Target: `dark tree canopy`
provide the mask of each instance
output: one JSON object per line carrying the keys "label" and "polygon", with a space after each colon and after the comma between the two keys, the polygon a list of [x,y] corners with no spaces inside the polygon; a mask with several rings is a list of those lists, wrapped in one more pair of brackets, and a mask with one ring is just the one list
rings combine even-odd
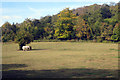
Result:
{"label": "dark tree canopy", "polygon": [[22,50],[22,46],[26,46],[24,45],[28,44],[33,41],[33,37],[30,33],[23,30],[21,31],[19,31],[16,36],[15,42],[19,44],[19,49]]}

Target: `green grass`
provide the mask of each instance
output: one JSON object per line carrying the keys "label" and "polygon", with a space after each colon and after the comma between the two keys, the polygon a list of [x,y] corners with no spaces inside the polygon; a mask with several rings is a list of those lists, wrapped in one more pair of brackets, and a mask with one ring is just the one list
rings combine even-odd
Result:
{"label": "green grass", "polygon": [[111,49],[109,50],[120,51],[119,49]]}
{"label": "green grass", "polygon": [[[3,47],[2,52],[2,64],[12,67],[12,66],[19,65],[16,67],[3,69],[3,71],[8,71],[15,70],[20,71],[18,70],[26,71],[26,70],[31,73],[31,70],[39,71],[38,73],[42,75],[40,76],[43,77],[43,76],[46,77],[41,73],[44,73],[40,70],[52,70],[54,73],[54,69],[57,75],[56,76],[56,77],[61,75],[64,77],[90,77],[91,74],[91,77],[109,77],[109,75],[114,77],[116,74],[115,70],[119,69],[118,68],[118,44],[108,43],[103,43],[79,42],[34,42],[30,44],[28,45],[31,45],[33,50],[29,51],[18,51],[18,44],[12,43],[4,43],[2,47]],[[87,75],[80,76],[79,73],[80,75],[81,73],[82,72]],[[90,73],[88,72],[87,74],[87,69],[90,69],[91,72]],[[111,72],[109,72],[103,73],[106,69],[107,70]],[[60,72],[59,71],[59,70],[66,71],[62,73]],[[23,68],[20,64],[27,65],[24,67],[23,65]],[[47,76],[51,73],[45,73],[47,74],[46,76],[48,77],[50,76]],[[20,65],[22,67],[17,67]],[[35,76],[38,76],[33,74],[35,78]],[[84,69],[84,71],[81,70]],[[114,71],[111,71],[112,69]],[[58,72],[58,73],[56,72],[57,70]],[[75,74],[73,73],[76,73],[76,75]],[[67,76],[70,75],[72,76]],[[25,73],[24,71],[23,73]],[[32,73],[34,73],[33,71]],[[6,74],[8,74],[7,72]],[[101,74],[102,72],[103,74]],[[75,76],[73,76],[74,74]],[[16,65],[13,65],[14,64]],[[77,70],[79,71],[76,71]]]}

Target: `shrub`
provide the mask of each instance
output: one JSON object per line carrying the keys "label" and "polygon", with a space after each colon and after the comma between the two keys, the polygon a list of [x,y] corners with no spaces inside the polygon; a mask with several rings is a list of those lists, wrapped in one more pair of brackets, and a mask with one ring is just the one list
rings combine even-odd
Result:
{"label": "shrub", "polygon": [[41,40],[34,40],[34,42],[41,42]]}
{"label": "shrub", "polygon": [[109,41],[105,40],[104,39],[103,43],[107,43]]}
{"label": "shrub", "polygon": [[97,39],[97,42],[102,42],[102,41],[101,37],[100,39]]}
{"label": "shrub", "polygon": [[102,36],[97,36],[97,42],[102,42],[104,40],[100,37]]}

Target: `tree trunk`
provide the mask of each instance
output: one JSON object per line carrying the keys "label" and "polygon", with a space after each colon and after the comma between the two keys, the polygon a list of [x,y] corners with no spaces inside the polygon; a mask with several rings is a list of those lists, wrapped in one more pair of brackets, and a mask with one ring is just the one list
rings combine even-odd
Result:
{"label": "tree trunk", "polygon": [[24,44],[19,44],[19,50],[22,50],[22,47],[26,45]]}

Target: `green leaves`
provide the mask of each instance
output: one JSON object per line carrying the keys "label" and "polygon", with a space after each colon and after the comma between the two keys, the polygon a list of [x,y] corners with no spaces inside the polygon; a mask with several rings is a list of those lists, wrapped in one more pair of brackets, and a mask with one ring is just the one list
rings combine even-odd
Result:
{"label": "green leaves", "polygon": [[19,45],[24,44],[24,45],[28,44],[33,41],[33,37],[30,33],[23,30],[24,31],[19,31],[16,36],[15,41],[15,42],[19,44]]}
{"label": "green leaves", "polygon": [[[59,39],[63,40],[74,39],[91,40],[95,39],[100,41],[101,42],[102,40],[113,41],[120,41],[120,28],[118,24],[119,24],[120,20],[118,16],[119,16],[120,9],[118,9],[118,4],[114,5],[111,6],[106,4],[100,5],[95,4],[90,6],[87,6],[71,10],[68,8],[67,8],[63,10],[59,13],[55,15],[42,17],[41,19],[27,19],[23,22],[18,24],[19,23],[13,24],[12,25],[8,22],[6,22],[2,27],[2,41],[14,41],[14,39],[17,43],[22,44],[24,45],[30,43],[34,38],[34,40],[43,39]],[[13,37],[16,36],[18,37]]]}
{"label": "green leaves", "polygon": [[14,26],[14,22],[12,25],[8,22],[6,22],[6,23],[2,25],[2,41],[5,42],[10,41],[14,41],[14,39],[16,35],[16,30],[17,32],[19,28],[15,25]]}
{"label": "green leaves", "polygon": [[112,35],[111,38],[112,40],[117,41],[118,41],[118,36],[116,35]]}
{"label": "green leaves", "polygon": [[116,25],[113,31],[113,35],[111,36],[112,40],[116,41],[120,41],[120,24],[119,26],[120,23],[116,24]]}

